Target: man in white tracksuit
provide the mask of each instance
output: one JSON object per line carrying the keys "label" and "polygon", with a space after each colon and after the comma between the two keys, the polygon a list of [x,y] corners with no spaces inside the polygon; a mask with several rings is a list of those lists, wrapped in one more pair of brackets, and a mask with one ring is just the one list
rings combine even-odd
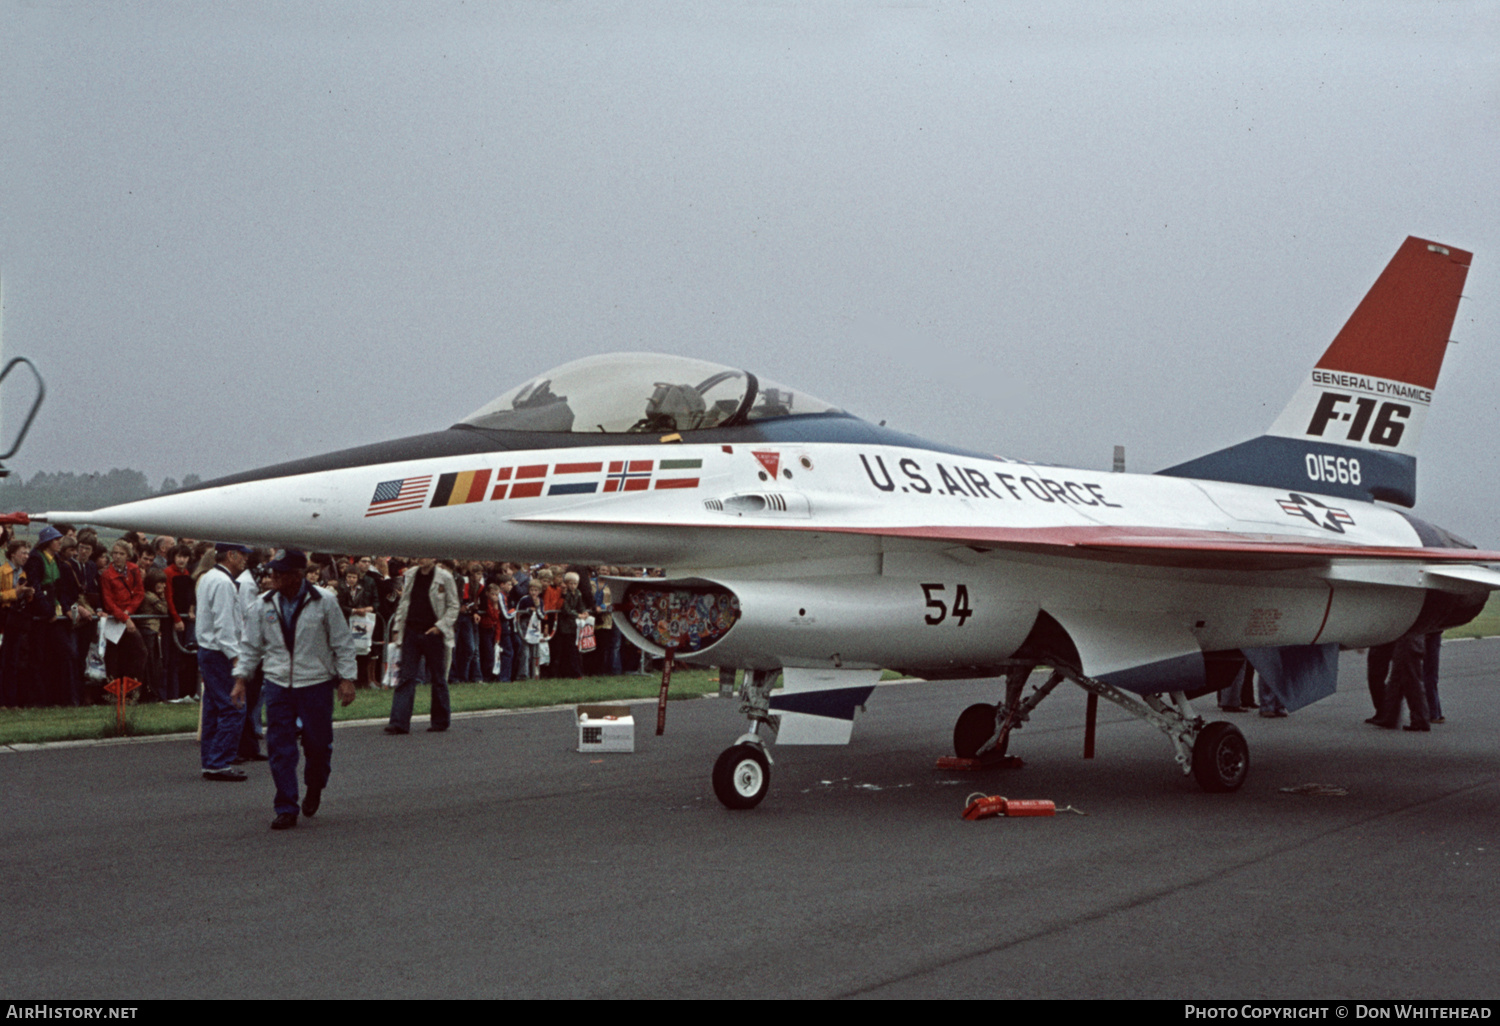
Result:
{"label": "man in white tracksuit", "polygon": [[309,818],[318,811],[331,769],[334,692],[347,707],[355,698],[356,665],[353,638],[335,597],[306,582],[307,556],[291,548],[278,554],[266,567],[273,575],[273,589],[254,602],[246,618],[245,632],[234,691],[236,702],[244,703],[246,679],[259,667],[263,672],[269,766],[276,786],[274,830],[296,827],[298,814],[297,734],[300,717],[307,789],[299,810]]}
{"label": "man in white tracksuit", "polygon": [[196,614],[197,656],[203,682],[200,752],[202,775],[205,780],[239,782],[247,780],[246,774],[234,765],[244,721],[243,701],[235,702],[231,699],[243,627],[243,610],[234,581],[235,576],[244,570],[250,549],[233,543],[218,543],[216,565],[200,577],[196,586]]}

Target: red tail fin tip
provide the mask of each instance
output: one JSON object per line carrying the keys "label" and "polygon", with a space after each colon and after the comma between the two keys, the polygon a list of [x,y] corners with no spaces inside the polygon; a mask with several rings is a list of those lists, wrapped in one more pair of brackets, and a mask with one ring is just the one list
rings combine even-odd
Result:
{"label": "red tail fin tip", "polygon": [[1409,236],[1392,259],[1317,364],[1319,369],[1364,375],[1433,389],[1436,384],[1472,255],[1456,248]]}

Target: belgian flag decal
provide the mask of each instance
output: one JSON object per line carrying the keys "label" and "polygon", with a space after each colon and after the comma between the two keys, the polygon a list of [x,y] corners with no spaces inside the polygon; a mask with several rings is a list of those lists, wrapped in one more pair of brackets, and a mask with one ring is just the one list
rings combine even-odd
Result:
{"label": "belgian flag decal", "polygon": [[487,497],[488,487],[492,473],[492,469],[485,469],[458,473],[444,474],[440,476],[433,496],[429,504],[429,508],[452,506],[482,501]]}

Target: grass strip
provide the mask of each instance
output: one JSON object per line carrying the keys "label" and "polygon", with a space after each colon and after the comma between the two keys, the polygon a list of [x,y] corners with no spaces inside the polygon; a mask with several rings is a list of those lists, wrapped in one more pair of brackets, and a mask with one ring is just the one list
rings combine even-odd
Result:
{"label": "grass strip", "polygon": [[[0,709],[0,745],[197,732],[200,707],[195,703],[149,703],[127,707],[125,732],[119,732],[114,704],[74,708]],[[658,696],[660,676],[633,675],[593,677],[580,680],[550,679],[505,683],[457,683],[450,685],[450,702],[453,712],[541,707],[562,704],[596,703]],[[361,688],[350,707],[335,705],[335,721],[389,718],[393,691]],[[718,688],[717,672],[679,666],[674,672],[668,700],[693,699]],[[419,715],[430,710],[430,687],[419,684],[414,705]]]}

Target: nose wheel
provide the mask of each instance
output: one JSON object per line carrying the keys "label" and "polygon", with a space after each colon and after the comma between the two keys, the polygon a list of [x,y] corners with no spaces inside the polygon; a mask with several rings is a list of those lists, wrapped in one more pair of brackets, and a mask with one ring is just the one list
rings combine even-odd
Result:
{"label": "nose wheel", "polygon": [[769,790],[770,778],[770,763],[765,753],[757,744],[743,743],[734,745],[721,754],[715,764],[712,776],[713,789],[718,800],[729,809],[753,809],[761,802]]}

